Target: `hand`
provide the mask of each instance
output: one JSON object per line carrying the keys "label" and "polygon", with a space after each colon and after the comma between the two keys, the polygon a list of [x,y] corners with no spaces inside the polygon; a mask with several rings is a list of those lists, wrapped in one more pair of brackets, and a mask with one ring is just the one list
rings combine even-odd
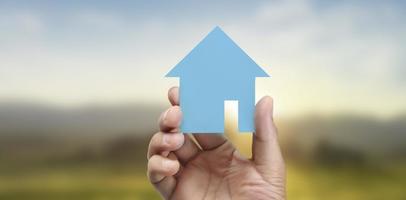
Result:
{"label": "hand", "polygon": [[149,144],[148,157],[148,176],[151,182],[165,199],[194,199],[245,199],[249,200],[258,199],[285,199],[285,166],[277,138],[277,131],[272,119],[273,107],[273,100],[269,97],[262,98],[256,106],[255,119],[256,131],[253,135],[252,159],[244,158],[222,134],[193,134],[194,140],[191,135],[179,133],[179,127],[181,122],[182,114],[179,106],[178,93],[178,88],[174,87],[170,89],[168,94],[172,107],[162,114],[159,120],[160,131],[153,136]]}

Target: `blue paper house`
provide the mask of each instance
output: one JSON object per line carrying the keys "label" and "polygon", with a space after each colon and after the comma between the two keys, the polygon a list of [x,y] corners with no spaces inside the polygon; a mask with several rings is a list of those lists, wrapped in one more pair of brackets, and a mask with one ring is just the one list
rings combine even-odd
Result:
{"label": "blue paper house", "polygon": [[224,102],[227,100],[238,101],[238,128],[240,132],[254,132],[255,89],[255,81],[256,77],[268,77],[268,75],[235,43],[218,27],[215,27],[197,46],[166,75],[166,77],[180,77],[180,106],[183,113],[183,120],[181,126],[181,131],[185,133],[224,133]]}

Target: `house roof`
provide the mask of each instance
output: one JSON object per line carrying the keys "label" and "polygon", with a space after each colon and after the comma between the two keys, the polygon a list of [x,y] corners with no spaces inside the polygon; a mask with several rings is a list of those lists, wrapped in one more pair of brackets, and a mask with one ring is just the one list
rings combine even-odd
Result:
{"label": "house roof", "polygon": [[264,71],[229,37],[218,27],[215,27],[195,48],[172,69],[166,76],[169,77],[183,77],[190,76],[194,77],[199,76],[231,76],[268,77],[269,75]]}

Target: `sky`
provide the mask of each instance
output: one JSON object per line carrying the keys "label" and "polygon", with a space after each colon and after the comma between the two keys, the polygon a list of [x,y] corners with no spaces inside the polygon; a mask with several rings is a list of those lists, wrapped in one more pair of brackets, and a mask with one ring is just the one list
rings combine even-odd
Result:
{"label": "sky", "polygon": [[325,114],[348,113],[365,114],[381,117],[389,117],[406,113],[406,24],[406,4],[401,1],[314,1],[307,0],[289,1],[80,1],[0,1],[0,101],[30,101],[72,107],[93,104],[121,104],[130,103],[153,104],[167,104],[166,94],[169,87],[179,84],[176,78],[164,78],[165,74],[174,66],[202,39],[216,26],[220,26],[235,42],[271,76],[271,78],[257,78],[256,99],[268,94],[275,99],[275,111],[278,115],[293,116],[309,113],[321,113]]}

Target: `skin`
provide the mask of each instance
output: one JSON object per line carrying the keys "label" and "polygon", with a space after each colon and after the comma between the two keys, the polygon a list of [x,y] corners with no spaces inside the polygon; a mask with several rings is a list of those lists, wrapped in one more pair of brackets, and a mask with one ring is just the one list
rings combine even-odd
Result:
{"label": "skin", "polygon": [[182,113],[179,106],[178,87],[169,89],[168,96],[172,106],[162,114],[159,120],[160,132],[154,134],[150,141],[148,153],[148,168],[147,173],[150,181],[160,193],[164,199],[173,199],[177,200],[190,199],[219,199],[223,200],[232,199],[245,199],[249,200],[256,199],[275,199],[280,200],[285,199],[285,165],[277,138],[277,130],[273,121],[273,101],[271,97],[263,97],[256,106],[255,121],[256,131],[253,135],[252,159],[243,157],[223,135],[217,134],[183,134],[178,132],[182,117]]}

